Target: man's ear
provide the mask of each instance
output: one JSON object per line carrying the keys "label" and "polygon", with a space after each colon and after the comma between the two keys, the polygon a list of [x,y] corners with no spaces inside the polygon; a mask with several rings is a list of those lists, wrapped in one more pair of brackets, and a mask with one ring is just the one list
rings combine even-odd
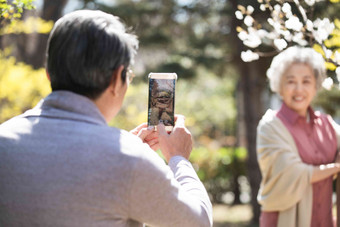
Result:
{"label": "man's ear", "polygon": [[120,88],[123,84],[122,77],[121,79],[121,74],[124,69],[124,67],[125,66],[121,65],[113,72],[111,81],[109,86],[110,90],[113,95],[117,95],[118,92]]}

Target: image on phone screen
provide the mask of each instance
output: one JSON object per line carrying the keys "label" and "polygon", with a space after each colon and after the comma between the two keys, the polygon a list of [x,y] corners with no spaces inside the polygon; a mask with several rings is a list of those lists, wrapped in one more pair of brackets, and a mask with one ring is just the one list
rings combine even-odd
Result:
{"label": "image on phone screen", "polygon": [[175,82],[176,82],[175,78],[173,79],[155,78],[151,75],[149,78],[149,91],[148,124],[154,126],[158,125],[159,123],[163,123],[166,127],[166,131],[171,131],[174,124],[174,109],[175,87]]}

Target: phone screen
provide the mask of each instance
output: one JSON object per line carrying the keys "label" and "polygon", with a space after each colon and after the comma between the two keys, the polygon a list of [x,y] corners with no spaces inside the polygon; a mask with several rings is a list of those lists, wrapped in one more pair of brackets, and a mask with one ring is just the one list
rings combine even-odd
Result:
{"label": "phone screen", "polygon": [[174,73],[151,73],[149,76],[149,89],[148,112],[148,126],[156,126],[160,123],[164,123],[166,131],[172,131],[174,124],[174,117],[175,95],[175,86],[177,75]]}

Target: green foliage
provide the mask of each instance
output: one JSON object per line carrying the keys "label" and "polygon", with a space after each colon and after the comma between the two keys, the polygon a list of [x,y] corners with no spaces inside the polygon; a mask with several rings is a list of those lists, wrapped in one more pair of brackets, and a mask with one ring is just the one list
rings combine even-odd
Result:
{"label": "green foliage", "polygon": [[46,21],[40,18],[34,17],[29,17],[23,21],[21,20],[14,20],[9,24],[0,29],[0,35],[14,34],[27,33],[25,34],[33,33],[48,34],[52,29],[53,25],[53,21]]}
{"label": "green foliage", "polygon": [[222,198],[224,194],[228,191],[232,191],[234,187],[238,187],[238,185],[234,185],[235,180],[238,176],[246,174],[246,165],[247,151],[243,148],[223,147],[216,150],[212,150],[205,147],[199,147],[194,149],[191,155],[190,160],[193,164],[196,170],[199,177],[202,181],[206,188],[213,202],[218,203],[223,202]]}
{"label": "green foliage", "polygon": [[180,58],[178,59],[174,58],[164,63],[157,67],[158,68],[154,71],[167,72],[175,72],[180,75],[182,75],[183,78],[193,78],[195,74],[195,71],[190,67],[188,67],[181,62],[183,62],[182,59],[184,58]]}
{"label": "green foliage", "polygon": [[46,74],[44,69],[34,70],[33,71],[32,67],[23,63],[17,63],[13,57],[8,57],[8,50],[0,52],[0,73],[0,123],[29,109],[36,105],[41,98],[45,96],[50,92],[49,83],[47,79]]}
{"label": "green foliage", "polygon": [[115,127],[124,129],[128,131],[132,130],[134,128],[138,125],[142,123],[147,121],[147,105],[148,89],[147,84],[143,83],[136,83],[132,82],[127,91],[123,104],[122,108],[117,116],[110,123],[110,125]]}
{"label": "green foliage", "polygon": [[234,82],[233,78],[221,78],[201,68],[196,76],[195,80],[191,80],[187,81],[179,79],[178,81],[176,99],[176,112],[186,115],[186,122],[188,127],[197,138],[198,145],[213,146],[217,143],[218,147],[226,143],[225,136],[235,136],[235,127],[234,123],[236,119],[236,105],[234,97]]}
{"label": "green foliage", "polygon": [[340,118],[340,110],[339,106],[340,100],[340,90],[334,87],[332,89],[328,90],[326,90],[324,89],[319,92],[317,98],[313,101],[314,106],[321,107],[325,113],[329,114],[334,118]]}
{"label": "green foliage", "polygon": [[[133,25],[132,29],[139,38],[142,48],[152,50],[156,53],[160,51],[164,51],[166,56],[162,59],[156,59],[159,63],[156,67],[149,65],[145,66],[146,72],[153,71],[170,71],[171,69],[181,75],[182,78],[194,78],[197,74],[196,68],[200,67],[204,67],[210,72],[222,77],[227,75],[228,68],[233,67],[229,62],[228,51],[230,54],[229,45],[226,41],[226,35],[229,31],[226,22],[224,11],[228,4],[225,4],[221,1],[205,1],[201,0],[185,3],[175,0],[148,0],[130,1],[120,0],[113,6],[98,3],[98,1],[94,1],[97,8],[121,17],[128,25]],[[188,58],[191,62],[189,67],[186,63]]]}
{"label": "green foliage", "polygon": [[8,2],[7,0],[0,0],[0,24],[3,25],[8,22],[15,19],[21,18],[22,14],[25,8],[26,9],[30,10],[34,8],[35,8],[33,4],[33,0],[16,0]]}
{"label": "green foliage", "polygon": [[35,8],[34,3],[33,5],[34,0],[14,0],[9,2],[6,0],[0,0],[0,36],[8,34],[17,33],[15,34],[22,33],[28,33],[37,32],[46,34],[50,32],[53,26],[53,22],[46,22],[40,18],[36,18],[32,17],[24,21],[20,20],[25,9],[26,10],[31,10]]}

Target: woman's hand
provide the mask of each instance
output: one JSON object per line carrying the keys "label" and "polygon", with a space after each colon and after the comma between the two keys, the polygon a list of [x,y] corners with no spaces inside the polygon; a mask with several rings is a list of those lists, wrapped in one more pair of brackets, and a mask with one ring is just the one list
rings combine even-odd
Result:
{"label": "woman's hand", "polygon": [[340,152],[338,152],[335,159],[335,162],[333,163],[317,166],[314,167],[313,175],[312,175],[311,179],[311,183],[314,183],[327,178],[331,176],[340,172]]}
{"label": "woman's hand", "polygon": [[154,128],[148,128],[147,123],[143,123],[132,130],[129,132],[139,137],[143,142],[144,143],[146,143],[155,151],[159,149],[159,146],[158,133],[154,131]]}

